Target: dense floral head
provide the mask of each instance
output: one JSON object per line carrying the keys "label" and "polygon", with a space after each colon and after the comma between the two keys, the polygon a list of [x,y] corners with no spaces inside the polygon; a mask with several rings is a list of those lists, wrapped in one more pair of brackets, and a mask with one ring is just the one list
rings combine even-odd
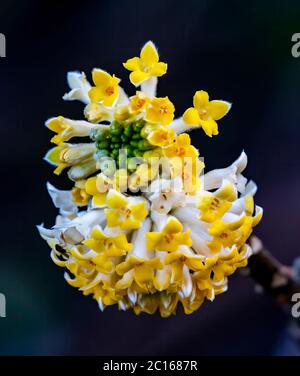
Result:
{"label": "dense floral head", "polygon": [[[52,261],[65,269],[65,278],[69,284],[96,299],[101,309],[116,303],[121,310],[132,308],[137,315],[141,312],[153,313],[158,310],[164,318],[176,312],[177,304],[181,302],[185,312],[190,313],[198,309],[206,299],[213,300],[216,295],[227,290],[228,277],[238,268],[245,266],[252,251],[246,242],[254,227],[262,218],[262,209],[254,205],[255,184],[241,175],[248,161],[245,152],[229,167],[212,171],[204,174],[204,163],[187,132],[201,127],[209,138],[218,134],[218,121],[230,111],[231,104],[222,100],[210,100],[207,92],[200,90],[195,93],[192,107],[188,108],[181,117],[174,119],[175,108],[168,96],[156,97],[157,80],[167,72],[167,64],[160,61],[157,49],[152,42],[148,42],[142,49],[139,57],[130,58],[122,65],[130,71],[130,80],[138,89],[129,98],[120,85],[120,78],[101,69],[95,68],[92,73],[93,86],[89,83],[84,73],[72,72],[68,73],[68,82],[71,90],[62,97],[66,100],[79,100],[84,103],[84,115],[86,120],[73,120],[60,116],[49,119],[45,125],[56,134],[50,140],[56,145],[47,152],[45,159],[55,166],[54,174],[60,174],[65,169],[74,186],[68,191],[61,191],[48,184],[48,190],[54,203],[60,212],[51,230],[38,225],[41,236],[50,244]],[[70,143],[71,138],[82,139],[81,143]]]}

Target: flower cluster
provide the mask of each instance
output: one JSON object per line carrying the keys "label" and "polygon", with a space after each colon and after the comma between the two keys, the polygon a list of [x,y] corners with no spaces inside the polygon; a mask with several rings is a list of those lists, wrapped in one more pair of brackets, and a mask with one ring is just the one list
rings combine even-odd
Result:
{"label": "flower cluster", "polygon": [[[87,120],[73,120],[60,116],[49,119],[45,125],[56,134],[50,141],[56,145],[46,153],[45,159],[55,167],[54,174],[60,174],[65,169],[74,186],[70,190],[62,191],[48,183],[47,187],[54,204],[59,210],[55,225],[49,230],[42,225],[38,226],[40,234],[47,242],[51,249],[51,257],[55,264],[64,268],[66,281],[85,295],[91,295],[98,303],[101,310],[108,306],[117,304],[120,310],[134,309],[135,314],[160,312],[161,316],[166,317],[175,314],[179,301],[188,315],[198,309],[206,299],[213,300],[216,295],[226,291],[229,277],[238,268],[246,266],[248,258],[252,253],[251,247],[246,243],[253,229],[262,217],[262,209],[254,204],[253,198],[257,186],[242,175],[247,163],[247,157],[244,151],[231,166],[203,174],[204,164],[187,131],[200,128],[210,137],[218,134],[218,122],[230,109],[230,103],[222,100],[210,100],[207,92],[200,90],[195,93],[192,107],[188,108],[181,117],[174,119],[174,106],[168,97],[156,97],[157,80],[167,72],[167,64],[159,61],[158,49],[149,41],[142,49],[139,57],[130,58],[122,65],[130,71],[130,82],[139,89],[129,98],[120,85],[120,79],[101,69],[94,69],[92,73],[93,86],[89,82],[84,73],[72,72],[68,73],[68,82],[71,90],[63,96],[64,100],[79,100],[85,104],[84,115]],[[82,138],[83,143],[68,143],[73,138]]]}

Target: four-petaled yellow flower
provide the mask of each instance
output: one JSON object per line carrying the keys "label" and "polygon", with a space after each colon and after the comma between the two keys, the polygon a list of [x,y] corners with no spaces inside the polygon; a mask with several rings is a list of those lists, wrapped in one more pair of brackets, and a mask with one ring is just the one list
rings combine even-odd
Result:
{"label": "four-petaled yellow flower", "polygon": [[107,227],[119,227],[123,230],[127,230],[138,229],[141,225],[142,221],[147,217],[148,213],[145,202],[134,198],[129,196],[129,198],[113,189],[111,189],[107,195],[107,207],[108,207],[105,211],[107,222]]}
{"label": "four-petaled yellow flower", "polygon": [[156,257],[151,259],[146,260],[131,254],[127,260],[117,265],[116,270],[117,273],[123,277],[117,282],[116,287],[118,289],[125,289],[131,287],[132,283],[135,282],[139,288],[144,290],[140,292],[147,292],[153,290],[153,282],[156,270],[158,269],[162,269],[163,265],[160,260]]}
{"label": "four-petaled yellow flower", "polygon": [[53,131],[57,133],[56,135],[52,137],[50,141],[55,144],[59,145],[64,142],[69,140],[74,137],[84,137],[89,136],[91,130],[93,125],[85,121],[78,121],[66,118],[62,116],[51,118],[46,121],[46,127]]}
{"label": "four-petaled yellow flower", "polygon": [[152,41],[150,41],[145,44],[140,53],[140,57],[136,57],[129,59],[123,64],[125,68],[132,72],[130,75],[130,80],[135,86],[139,86],[143,82],[152,77],[159,77],[165,74],[167,70],[167,64],[159,61],[159,56],[156,48]]}
{"label": "four-petaled yellow flower", "polygon": [[156,98],[156,97],[151,100],[151,101],[147,107],[146,111],[145,120],[149,122],[149,123],[156,124],[169,125],[172,121],[174,118],[174,114],[175,108],[173,104],[169,99],[168,97]]}
{"label": "four-petaled yellow flower", "polygon": [[[124,256],[128,252],[132,250],[132,244],[128,242],[126,235],[124,233],[116,236],[108,236],[102,229],[98,224],[93,229],[91,233],[91,238],[83,241],[84,244],[93,250],[100,255],[103,254],[110,257]],[[95,258],[92,260],[95,261]]]}
{"label": "four-petaled yellow flower", "polygon": [[216,121],[221,119],[227,114],[231,107],[231,105],[229,102],[218,100],[209,101],[209,94],[205,91],[201,90],[196,92],[194,96],[193,101],[194,107],[188,108],[183,115],[183,119],[187,124],[195,126],[201,125],[205,133],[210,137],[218,134],[218,126]]}
{"label": "four-petaled yellow flower", "polygon": [[146,234],[147,246],[147,250],[155,250],[169,252],[176,251],[181,245],[192,246],[192,241],[190,237],[190,230],[183,232],[183,227],[181,223],[175,218],[170,218],[167,223],[164,227],[161,232],[149,232]]}
{"label": "four-petaled yellow flower", "polygon": [[137,91],[135,96],[130,97],[130,102],[129,109],[131,113],[136,114],[137,114],[145,110],[150,100],[143,92]]}
{"label": "four-petaled yellow flower", "polygon": [[160,126],[153,128],[153,129],[149,134],[147,138],[149,142],[153,145],[162,147],[166,146],[170,144],[175,140],[176,136],[176,134],[174,130],[170,128],[168,128],[164,126]]}
{"label": "four-petaled yellow flower", "polygon": [[251,234],[255,219],[252,217],[244,215],[242,218],[235,222],[227,223],[220,220],[216,220],[213,224],[208,230],[209,234],[213,237],[213,240],[207,243],[209,247],[213,252],[217,252],[221,249],[227,247],[231,248],[234,244],[238,248],[244,244]]}
{"label": "four-petaled yellow flower", "polygon": [[114,75],[111,75],[103,70],[95,68],[92,73],[93,81],[96,86],[91,88],[89,91],[89,96],[92,102],[100,102],[106,107],[112,107],[118,99],[119,94],[119,90],[118,85],[121,80]]}
{"label": "four-petaled yellow flower", "polygon": [[198,208],[199,208],[201,213],[200,220],[207,222],[213,222],[222,217],[229,209],[232,205],[232,202],[236,200],[237,196],[237,192],[235,186],[228,181],[227,180],[220,189],[213,193],[209,192],[205,192],[201,195]]}
{"label": "four-petaled yellow flower", "polygon": [[174,142],[168,146],[163,149],[163,153],[165,157],[173,158],[174,157],[186,158],[190,158],[193,160],[198,157],[198,153],[197,149],[193,146],[192,147],[190,137],[188,134],[184,133],[176,137],[175,142]]}

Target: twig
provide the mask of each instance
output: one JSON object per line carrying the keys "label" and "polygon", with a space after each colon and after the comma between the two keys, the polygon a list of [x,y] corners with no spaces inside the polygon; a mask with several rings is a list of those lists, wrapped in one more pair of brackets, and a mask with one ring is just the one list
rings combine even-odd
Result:
{"label": "twig", "polygon": [[248,268],[249,274],[259,286],[261,286],[265,292],[269,293],[279,304],[293,304],[292,299],[293,294],[300,293],[300,286],[295,269],[292,267],[285,266],[272,256],[264,247],[260,239],[253,235],[250,239],[250,245],[252,246],[254,253],[249,259],[248,264]]}

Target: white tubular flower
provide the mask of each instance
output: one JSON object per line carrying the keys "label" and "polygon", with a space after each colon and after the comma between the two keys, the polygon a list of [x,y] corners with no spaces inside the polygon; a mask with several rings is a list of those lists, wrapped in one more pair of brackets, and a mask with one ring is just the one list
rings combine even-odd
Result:
{"label": "white tubular flower", "polygon": [[170,212],[174,208],[179,207],[185,205],[186,195],[184,191],[181,177],[178,177],[172,180],[162,179],[158,179],[152,182],[149,188],[148,198],[151,203],[151,209],[157,212],[166,214]]}
{"label": "white tubular flower", "polygon": [[[47,128],[58,134],[52,137],[51,141],[55,144],[59,145],[64,142],[69,140],[74,137],[85,137],[89,136],[92,129],[95,128],[95,124],[93,124],[83,120],[74,120],[62,117],[62,116],[52,118],[48,119],[45,124]],[[99,125],[96,126],[99,127]]]}
{"label": "white tubular flower", "polygon": [[247,164],[247,154],[243,151],[240,156],[233,164],[226,168],[221,169],[217,169],[209,172],[200,177],[201,182],[204,189],[209,190],[216,189],[220,187],[224,179],[227,179],[236,185],[239,192],[243,193],[245,189],[245,185],[247,181],[240,173],[246,168]]}
{"label": "white tubular flower", "polygon": [[104,210],[98,210],[94,209],[86,212],[80,212],[80,215],[74,219],[66,223],[56,225],[52,228],[56,229],[60,229],[62,231],[63,237],[75,235],[75,233],[79,233],[79,237],[84,239],[90,236],[91,230],[97,225],[102,225],[105,221],[105,215]]}
{"label": "white tubular flower", "polygon": [[116,268],[117,273],[122,277],[116,284],[116,288],[122,290],[133,287],[131,285],[137,284],[142,291],[146,292],[150,292],[155,289],[154,284],[155,270],[164,268],[159,258],[148,252],[146,244],[145,234],[151,230],[151,221],[148,217],[139,229],[133,233],[131,241],[134,244],[132,252],[129,252],[125,261],[119,264]]}
{"label": "white tubular flower", "polygon": [[68,72],[67,77],[68,84],[71,90],[71,91],[65,94],[64,93],[63,99],[66,100],[70,101],[74,100],[78,100],[86,104],[90,103],[90,99],[88,93],[91,88],[91,84],[87,81],[86,76],[84,72],[80,72],[74,71],[72,72]]}
{"label": "white tubular flower", "polygon": [[169,128],[173,129],[177,135],[178,135],[185,132],[189,132],[198,128],[197,126],[189,125],[184,121],[182,117],[178,118],[177,118],[170,124]]}
{"label": "white tubular flower", "polygon": [[64,216],[72,215],[77,213],[78,212],[78,208],[73,201],[71,191],[68,191],[60,190],[56,188],[48,182],[47,183],[47,189],[55,207],[58,208],[60,213]]}
{"label": "white tubular flower", "polygon": [[[72,190],[59,190],[47,182],[47,189],[59,214],[52,229],[48,229],[41,225],[37,226],[40,235],[48,244],[51,250],[50,257],[56,265],[64,269],[64,277],[68,284],[94,299],[102,312],[107,306],[116,305],[121,312],[130,309],[136,314],[159,312],[162,317],[174,315],[180,303],[187,315],[196,312],[206,300],[214,300],[216,296],[227,290],[229,277],[238,268],[245,267],[253,249],[246,242],[261,218],[264,210],[253,202],[257,187],[253,181],[248,181],[242,174],[247,164],[247,157],[244,152],[228,167],[214,170],[202,175],[205,166],[199,152],[192,144],[192,140],[187,132],[201,128],[209,138],[219,133],[219,121],[231,110],[231,103],[223,100],[210,100],[209,94],[203,90],[198,90],[194,93],[192,106],[185,110],[182,116],[175,119],[175,106],[166,94],[163,98],[156,95],[158,79],[167,72],[167,64],[161,61],[155,44],[150,41],[143,46],[139,55],[128,59],[123,65],[130,73],[130,82],[137,88],[130,99],[120,85],[120,79],[114,74],[95,67],[92,72],[92,87],[83,72],[69,72],[67,78],[71,90],[62,97],[66,100],[78,100],[84,103],[83,113],[86,120],[74,120],[59,116],[47,120],[46,126],[56,134],[50,140],[56,145],[46,153],[45,160],[55,166],[54,173],[58,175],[66,168],[66,175],[73,184]],[[80,142],[68,140],[81,137]]]}
{"label": "white tubular flower", "polygon": [[141,90],[146,96],[150,98],[154,98],[156,95],[157,85],[158,81],[157,77],[151,77],[145,81],[141,84]]}

